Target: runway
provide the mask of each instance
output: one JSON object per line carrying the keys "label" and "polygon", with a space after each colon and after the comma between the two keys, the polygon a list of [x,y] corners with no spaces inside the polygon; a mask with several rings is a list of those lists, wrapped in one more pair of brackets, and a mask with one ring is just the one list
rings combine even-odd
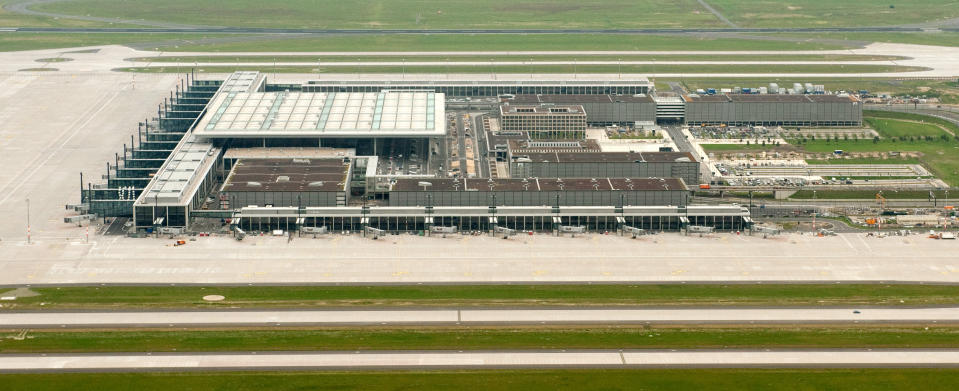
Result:
{"label": "runway", "polygon": [[251,326],[424,325],[526,325],[559,324],[766,324],[778,323],[801,324],[869,323],[959,323],[959,307],[899,308],[650,308],[613,309],[609,308],[589,309],[534,308],[490,309],[470,309],[274,310],[170,311],[135,312],[128,311],[54,312],[0,312],[0,329],[35,328],[111,328],[134,327],[212,327]]}
{"label": "runway", "polygon": [[934,350],[904,349],[837,349],[833,350],[783,350],[779,351],[739,350],[630,350],[514,351],[385,351],[363,352],[277,352],[78,354],[52,354],[0,355],[0,372],[101,372],[227,370],[304,370],[444,369],[537,368],[618,368],[759,367],[780,368],[803,367],[954,367],[959,365],[959,350],[949,349]]}

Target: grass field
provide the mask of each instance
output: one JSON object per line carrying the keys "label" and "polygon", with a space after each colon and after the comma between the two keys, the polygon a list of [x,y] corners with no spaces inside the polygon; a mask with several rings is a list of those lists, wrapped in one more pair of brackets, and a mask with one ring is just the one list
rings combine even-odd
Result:
{"label": "grass field", "polygon": [[[200,329],[168,331],[164,330],[123,330],[89,331],[31,330],[21,339],[5,338],[0,346],[0,353],[131,352],[274,351],[325,350],[330,351],[377,350],[484,350],[507,349],[629,349],[844,348],[959,348],[959,327],[906,327],[885,325],[876,327],[754,326],[735,328],[731,326],[706,327],[556,326],[533,327],[381,328],[329,329],[271,329],[208,330]],[[0,336],[20,335],[21,330],[0,331]]]}
{"label": "grass field", "polygon": [[8,12],[1,7],[18,2],[15,0],[0,0],[0,26],[5,27],[112,27],[131,27],[128,25],[113,23],[105,23],[72,19],[57,18],[53,18],[41,16],[25,15]]}
{"label": "grass field", "polygon": [[200,2],[189,0],[168,0],[161,2],[142,0],[85,0],[81,1],[41,4],[32,8],[66,14],[130,18],[198,25],[259,27],[355,29],[385,29],[398,28],[421,29],[473,28],[488,29],[521,28],[532,29],[583,28],[633,28],[650,27],[673,28],[685,26],[723,26],[716,18],[693,0],[680,0],[667,2],[614,0],[577,2],[571,1],[511,0],[488,0],[480,2],[464,0],[448,0],[440,3],[420,0],[382,0],[338,1],[286,0],[273,1],[266,9],[258,0],[209,0]]}
{"label": "grass field", "polygon": [[874,42],[897,43],[954,47],[959,46],[959,32],[945,31],[939,32],[874,32],[808,33],[770,34],[770,36],[779,37],[790,37],[800,39],[817,39],[846,40],[852,42]]}
{"label": "grass field", "polygon": [[816,27],[839,26],[870,26],[895,25],[947,19],[959,16],[959,4],[954,0],[911,0],[907,2],[884,2],[868,0],[849,0],[840,2],[829,0],[808,0],[787,2],[772,0],[708,0],[710,4],[735,23],[743,27]]}
{"label": "grass field", "polygon": [[[349,56],[263,55],[250,55],[228,56],[219,55],[205,56],[174,56],[133,58],[132,60],[148,62],[203,62],[207,63],[228,62],[294,62],[315,63],[319,60],[326,62],[366,61],[427,61],[570,61],[574,59],[585,61],[738,61],[751,60],[749,56],[712,54],[706,55],[687,54],[677,55],[554,55],[505,55],[486,56],[463,53],[461,54],[437,56],[429,55]],[[812,54],[810,55],[778,55],[765,57],[763,61],[890,61],[898,58],[894,56]]]}
{"label": "grass field", "polygon": [[938,139],[931,141],[894,141],[885,138],[877,143],[865,140],[854,141],[850,140],[821,140],[807,141],[802,144],[803,149],[810,152],[828,153],[840,148],[846,152],[905,151],[913,151],[923,153],[919,161],[937,177],[954,186],[959,185],[959,141],[952,139],[945,141]]}
{"label": "grass field", "polygon": [[49,33],[1,33],[0,38],[0,51],[9,51],[32,50],[116,44],[125,44],[149,42],[164,42],[170,40],[189,40],[200,39],[219,36],[215,34],[198,35],[194,34],[155,33],[95,33],[73,34]]}
{"label": "grass field", "polygon": [[927,123],[935,124],[945,128],[954,134],[959,134],[959,126],[946,120],[921,114],[886,111],[865,110],[864,115],[866,119],[873,118],[892,119],[896,119],[908,121],[917,121]]}
{"label": "grass field", "polygon": [[312,37],[292,39],[272,39],[254,40],[245,42],[191,45],[181,45],[177,51],[253,52],[310,51],[442,51],[569,51],[688,50],[814,50],[841,49],[847,46],[817,42],[784,42],[751,39],[670,35],[562,34],[521,34],[471,35],[441,34],[437,35],[380,35]]}
{"label": "grass field", "polygon": [[354,372],[200,372],[23,374],[0,375],[5,391],[42,391],[88,389],[107,391],[135,389],[139,391],[200,390],[262,390],[281,391],[304,390],[360,390],[369,391],[392,390],[438,390],[467,389],[489,391],[514,390],[538,391],[573,390],[603,390],[607,391],[630,390],[716,390],[817,391],[826,390],[877,391],[948,390],[959,384],[959,369],[909,369],[650,369],[504,370],[470,371],[461,370],[422,372],[402,371]]}
{"label": "grass field", "polygon": [[901,139],[905,137],[939,137],[943,135],[948,135],[945,131],[936,125],[892,119],[869,117],[863,119],[870,127],[874,129],[883,137],[897,137]]}
{"label": "grass field", "polygon": [[[959,286],[860,284],[817,284],[775,285],[652,284],[648,285],[525,285],[399,286],[233,287],[124,287],[120,286],[90,287],[31,288],[42,295],[31,297],[20,297],[14,302],[5,304],[1,310],[112,308],[192,308],[356,306],[515,306],[548,305],[801,305],[805,306],[871,304],[908,305],[959,304]],[[202,296],[218,293],[226,297],[225,301],[213,303],[201,301]]]}
{"label": "grass field", "polygon": [[[853,65],[837,66],[826,64],[804,65],[787,64],[737,65],[733,67],[728,65],[587,65],[578,64],[558,65],[437,65],[356,65],[331,66],[324,64],[321,70],[325,73],[430,73],[523,73],[644,73],[734,73],[744,72],[797,73],[822,72],[845,73],[874,72],[903,72],[923,70],[925,68],[891,65]],[[225,73],[241,70],[254,70],[264,72],[287,73],[317,73],[317,65],[293,66],[267,66],[199,66],[196,71],[206,73]],[[125,67],[118,70],[133,72],[146,72],[151,73],[180,72],[184,68],[170,67]]]}
{"label": "grass field", "polygon": [[[362,28],[366,29],[409,28],[417,29],[470,28],[492,29],[513,28],[628,28],[726,27],[718,19],[694,0],[681,0],[668,2],[615,0],[598,1],[491,0],[480,2],[455,0],[438,3],[419,0],[378,0],[323,2],[304,0],[285,0],[271,2],[271,7],[264,10],[256,0],[211,0],[200,2],[185,0],[168,0],[163,2],[118,0],[86,0],[35,5],[35,9],[67,14],[142,19],[200,25],[309,28]],[[710,0],[710,4],[735,23],[747,27],[803,27],[892,25],[930,21],[959,16],[959,8],[954,0],[915,0],[894,4],[865,0],[838,2],[823,0],[805,0],[794,4],[768,0]]]}

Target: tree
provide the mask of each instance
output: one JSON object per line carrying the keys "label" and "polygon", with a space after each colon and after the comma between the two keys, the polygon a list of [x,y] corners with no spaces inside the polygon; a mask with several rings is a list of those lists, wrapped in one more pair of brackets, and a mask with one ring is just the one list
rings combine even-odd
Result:
{"label": "tree", "polygon": [[878,136],[874,136],[873,139],[873,143],[876,144],[879,142],[879,138]]}

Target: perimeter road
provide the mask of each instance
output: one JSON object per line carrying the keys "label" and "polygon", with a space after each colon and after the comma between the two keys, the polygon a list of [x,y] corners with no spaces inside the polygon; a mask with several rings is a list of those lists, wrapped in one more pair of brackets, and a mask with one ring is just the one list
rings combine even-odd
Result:
{"label": "perimeter road", "polygon": [[504,368],[564,368],[605,367],[609,368],[664,367],[769,367],[778,368],[801,367],[954,367],[959,365],[959,349],[881,349],[834,349],[830,350],[783,350],[779,351],[735,350],[655,350],[491,351],[323,352],[165,353],[0,355],[0,372],[118,372],[176,370],[279,370],[302,369],[333,370],[413,369]]}
{"label": "perimeter road", "polygon": [[364,310],[201,311],[111,312],[26,312],[0,313],[0,328],[39,328],[62,327],[98,328],[107,327],[192,326],[196,327],[322,325],[429,325],[452,324],[472,325],[489,324],[627,324],[666,323],[670,324],[767,323],[802,323],[806,324],[827,323],[959,323],[959,307],[932,307],[927,308],[746,308],[630,309],[506,309]]}

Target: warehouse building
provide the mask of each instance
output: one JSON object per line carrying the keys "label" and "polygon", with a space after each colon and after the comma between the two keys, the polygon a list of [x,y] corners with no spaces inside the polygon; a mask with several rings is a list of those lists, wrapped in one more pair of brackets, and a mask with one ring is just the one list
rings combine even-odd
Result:
{"label": "warehouse building", "polygon": [[514,179],[436,179],[427,181],[400,179],[395,182],[390,192],[389,206],[578,206],[607,206],[614,205],[657,206],[661,205],[686,206],[689,195],[687,187],[681,179],[671,178],[594,178],[586,179],[540,178]]}
{"label": "warehouse building", "polygon": [[239,159],[233,166],[220,191],[221,198],[233,206],[308,206],[312,207],[331,206],[346,206],[349,200],[351,159],[304,159]]}
{"label": "warehouse building", "polygon": [[586,113],[582,106],[578,105],[548,106],[524,105],[518,105],[502,104],[500,108],[500,121],[501,131],[508,132],[522,132],[527,133],[531,139],[585,139],[586,123]]}
{"label": "warehouse building", "polygon": [[602,177],[651,178],[680,178],[687,184],[695,184],[699,182],[700,164],[691,153],[685,152],[561,152],[557,151],[543,152],[518,152],[511,150],[509,154],[510,178],[546,178],[598,178]]}
{"label": "warehouse building", "polygon": [[785,95],[763,94],[738,94],[704,95],[690,94],[684,96],[685,106],[685,123],[692,126],[711,125],[728,125],[735,126],[748,125],[771,126],[862,126],[862,106],[857,98],[846,95]]}
{"label": "warehouse building", "polygon": [[505,75],[498,75],[496,79],[483,75],[468,75],[468,79],[450,79],[450,75],[438,75],[433,79],[425,78],[415,79],[408,76],[403,80],[396,80],[395,75],[384,75],[381,80],[376,80],[377,75],[371,75],[361,80],[311,80],[301,85],[287,85],[282,88],[293,90],[299,89],[304,92],[378,92],[384,90],[408,90],[431,91],[453,97],[493,97],[509,94],[594,95],[606,95],[610,94],[623,95],[646,94],[652,91],[653,84],[646,78],[598,80],[575,79],[571,80],[550,80],[504,79]]}
{"label": "warehouse building", "polygon": [[585,110],[589,124],[598,126],[617,125],[632,125],[637,122],[655,122],[657,118],[657,106],[653,99],[645,94],[625,95],[554,95],[541,94],[539,95],[517,95],[513,98],[508,100],[510,104],[521,105],[555,105],[559,106],[566,105],[581,105]]}

